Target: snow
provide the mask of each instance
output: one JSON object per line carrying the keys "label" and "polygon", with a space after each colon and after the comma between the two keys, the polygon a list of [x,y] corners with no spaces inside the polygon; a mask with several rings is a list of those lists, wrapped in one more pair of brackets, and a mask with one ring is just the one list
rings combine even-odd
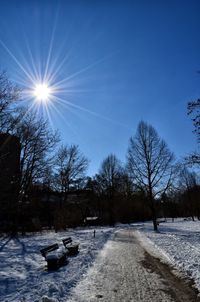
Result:
{"label": "snow", "polygon": [[60,247],[60,248],[54,251],[49,252],[46,256],[45,259],[48,260],[54,259],[58,259],[64,255],[68,254],[67,253],[66,249],[64,247]]}
{"label": "snow", "polygon": [[132,229],[125,229],[117,230],[112,240],[108,240],[104,247],[98,255],[94,263],[90,268],[84,277],[72,291],[70,296],[66,302],[99,302],[97,301],[108,302],[134,301],[143,302],[149,301],[160,302],[171,302],[173,301],[167,293],[167,287],[162,282],[158,274],[146,269],[141,263],[144,259],[144,250],[136,241]]}
{"label": "snow", "polygon": [[[108,251],[112,251],[113,255],[117,253],[120,254],[120,242],[115,242],[112,240],[114,232],[123,229],[128,229],[138,240],[143,248],[156,257],[169,264],[177,271],[194,280],[196,287],[200,290],[200,221],[187,221],[182,219],[178,219],[173,222],[169,220],[159,224],[159,232],[154,232],[152,222],[132,224],[131,226],[127,225],[119,225],[114,228],[104,227],[95,228],[96,232],[94,239],[94,228],[78,228],[56,233],[52,231],[45,232],[12,239],[8,237],[0,238],[0,301],[7,302],[15,301],[24,302],[32,301],[35,302],[66,302],[75,288],[78,288],[79,284],[85,284],[83,281],[88,274],[91,276],[96,268],[100,273],[104,271],[104,257]],[[78,255],[73,257],[68,258],[68,264],[51,273],[47,271],[45,259],[41,255],[40,250],[46,246],[58,243],[63,249],[62,239],[67,237],[72,237],[73,241],[80,243],[80,251]]]}
{"label": "snow", "polygon": [[169,264],[179,272],[184,275],[194,280],[195,287],[200,291],[200,221],[189,221],[185,219],[178,219],[173,222],[168,221],[160,224],[158,233],[153,231],[152,222],[142,224],[132,225],[137,230],[135,233],[138,239],[144,248],[150,253],[154,256],[160,258],[164,262]]}
{"label": "snow", "polygon": [[[50,302],[65,301],[69,294],[71,289],[79,280],[92,264],[97,255],[113,232],[113,228],[99,228],[96,228],[95,239],[94,236],[94,228],[67,230],[69,231],[56,233],[52,231],[21,237],[11,239],[7,237],[1,238],[0,245],[0,301],[8,302],[13,301],[25,302],[29,301],[38,302]],[[68,237],[72,237],[72,239],[80,243],[80,251],[78,255],[73,257],[68,257],[68,264],[60,268],[56,271],[48,272],[45,259],[41,255],[40,250],[46,246],[58,243],[62,248],[62,239]]]}

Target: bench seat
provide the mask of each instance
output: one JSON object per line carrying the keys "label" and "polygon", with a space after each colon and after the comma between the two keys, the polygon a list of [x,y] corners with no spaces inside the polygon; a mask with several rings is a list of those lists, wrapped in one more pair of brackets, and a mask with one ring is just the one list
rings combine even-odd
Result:
{"label": "bench seat", "polygon": [[65,263],[67,257],[67,253],[65,249],[63,248],[59,248],[57,244],[45,248],[41,250],[41,252],[43,256],[47,262],[48,271],[49,270],[53,270],[57,269]]}
{"label": "bench seat", "polygon": [[72,241],[71,237],[69,237],[67,238],[62,240],[64,245],[67,250],[69,256],[71,256],[77,254],[79,251],[79,243],[76,242],[72,242]]}

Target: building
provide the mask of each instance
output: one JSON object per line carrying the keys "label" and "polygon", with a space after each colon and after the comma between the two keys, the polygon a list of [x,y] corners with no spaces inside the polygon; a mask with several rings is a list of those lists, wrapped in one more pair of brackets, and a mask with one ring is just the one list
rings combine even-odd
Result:
{"label": "building", "polygon": [[18,200],[19,186],[20,164],[20,144],[19,139],[15,136],[3,133],[0,133],[0,209],[1,207],[0,216],[0,223],[1,223],[0,227],[1,229],[9,225],[13,224],[15,215],[16,217],[16,208]]}

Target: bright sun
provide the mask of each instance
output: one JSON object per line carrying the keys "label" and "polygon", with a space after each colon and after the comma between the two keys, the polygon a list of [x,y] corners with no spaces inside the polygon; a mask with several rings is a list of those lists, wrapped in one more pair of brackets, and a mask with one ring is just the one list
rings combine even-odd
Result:
{"label": "bright sun", "polygon": [[49,100],[51,95],[51,89],[47,84],[43,83],[42,84],[38,84],[36,85],[34,90],[33,93],[36,98],[38,101],[42,101],[45,102]]}

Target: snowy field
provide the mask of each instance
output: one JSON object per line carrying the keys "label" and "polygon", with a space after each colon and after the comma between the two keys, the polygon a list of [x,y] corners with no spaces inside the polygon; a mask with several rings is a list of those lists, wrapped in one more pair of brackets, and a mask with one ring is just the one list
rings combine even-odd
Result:
{"label": "snowy field", "polygon": [[[92,266],[99,253],[103,248],[105,244],[117,229],[128,228],[137,237],[141,244],[149,253],[174,266],[178,270],[194,280],[196,287],[200,290],[200,221],[185,221],[179,218],[179,220],[164,222],[159,225],[159,232],[153,232],[152,222],[120,226],[113,228],[96,228],[96,238],[93,238],[93,228],[69,230],[65,232],[56,233],[52,231],[42,233],[13,239],[9,239],[8,237],[0,238],[0,301],[5,302],[9,302],[13,301],[18,302],[55,302],[65,302],[74,288],[85,276],[88,271]],[[53,272],[48,272],[46,268],[46,262],[40,253],[40,249],[46,246],[57,243],[62,247],[62,239],[71,236],[74,241],[80,242],[80,251],[78,255],[70,258],[68,264]],[[108,243],[112,244],[113,240]]]}
{"label": "snowy field", "polygon": [[[9,301],[21,302],[40,301],[44,302],[53,301],[66,301],[72,287],[74,287],[79,280],[86,272],[96,257],[100,249],[102,249],[105,243],[113,232],[113,228],[96,228],[96,235],[94,239],[93,234],[93,229],[79,229],[56,233],[54,232],[47,232],[40,234],[23,237],[19,237],[18,239],[0,238],[0,301],[3,302]],[[78,241],[80,244],[80,251],[78,255],[74,257],[70,257],[68,264],[53,272],[48,272],[46,268],[46,262],[40,253],[40,249],[46,246],[56,243],[62,246],[62,239],[71,236],[74,241]],[[48,299],[49,296],[51,300]]]}
{"label": "snowy field", "polygon": [[160,223],[159,228],[159,232],[154,232],[152,228],[152,223],[135,224],[135,229],[137,229],[136,235],[145,249],[149,251],[153,255],[158,257],[165,262],[167,262],[174,266],[178,271],[183,273],[188,277],[193,279],[195,283],[195,288],[196,286],[200,292],[200,221],[187,221],[183,219],[178,219],[171,223],[169,218],[167,222]]}

